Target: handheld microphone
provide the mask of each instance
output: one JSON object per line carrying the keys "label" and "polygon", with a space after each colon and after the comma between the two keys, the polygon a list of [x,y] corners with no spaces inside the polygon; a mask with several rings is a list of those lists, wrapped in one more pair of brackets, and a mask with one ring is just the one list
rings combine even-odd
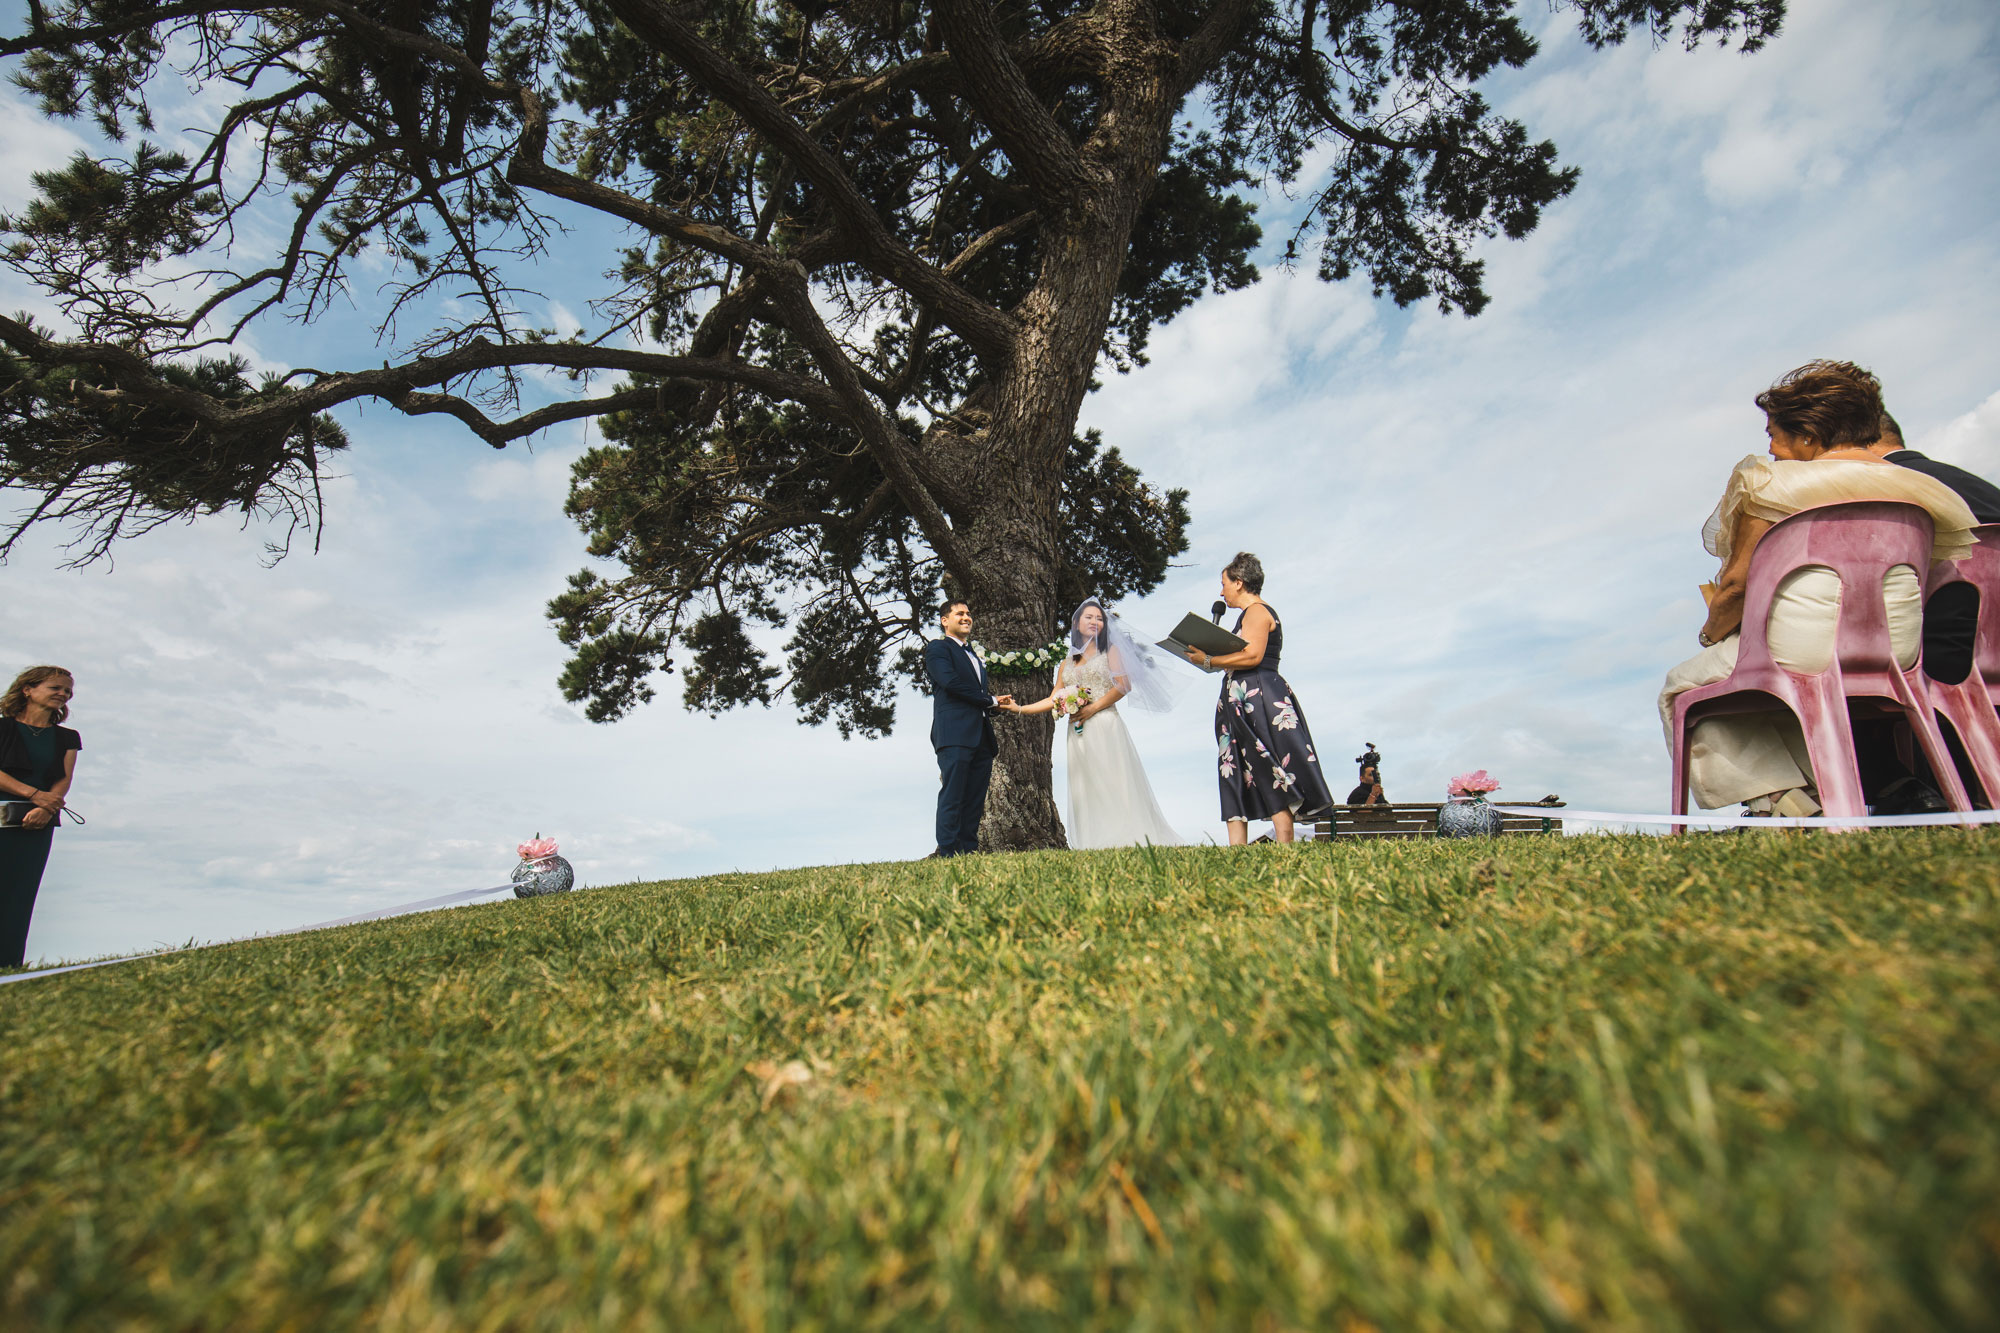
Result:
{"label": "handheld microphone", "polygon": [[1220,619],[1227,608],[1227,602],[1220,600],[1216,600],[1212,606],[1211,613],[1213,622],[1219,624]]}

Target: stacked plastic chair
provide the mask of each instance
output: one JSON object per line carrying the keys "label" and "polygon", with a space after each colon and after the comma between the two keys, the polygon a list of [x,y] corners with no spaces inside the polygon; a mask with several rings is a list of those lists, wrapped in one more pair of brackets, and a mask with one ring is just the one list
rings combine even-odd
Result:
{"label": "stacked plastic chair", "polygon": [[1926,681],[1936,712],[1949,723],[1958,736],[1989,806],[2000,806],[2000,713],[1995,710],[2000,701],[2000,525],[1987,525],[1974,530],[1979,543],[1963,561],[1936,566],[1925,585],[1926,603],[1941,589],[1953,583],[1970,583],[1979,595],[1972,668],[1963,680],[1952,684],[1934,679]]}
{"label": "stacked plastic chair", "polygon": [[[1692,726],[1704,719],[1726,714],[1769,711],[1775,701],[1791,711],[1801,724],[1821,805],[1828,815],[1867,815],[1847,710],[1850,700],[1871,701],[1903,716],[1954,810],[1972,808],[1935,722],[1931,690],[1918,662],[1906,670],[1898,664],[1891,644],[1883,577],[1898,564],[1912,567],[1922,581],[1929,570],[1934,524],[1923,508],[1905,503],[1868,501],[1811,508],[1781,520],[1764,535],[1752,557],[1736,668],[1725,680],[1683,692],[1674,702],[1671,813],[1688,812],[1688,743]],[[1825,671],[1801,674],[1779,665],[1771,656],[1766,633],[1776,590],[1788,574],[1808,566],[1827,566],[1840,578],[1842,590],[1833,657]]]}

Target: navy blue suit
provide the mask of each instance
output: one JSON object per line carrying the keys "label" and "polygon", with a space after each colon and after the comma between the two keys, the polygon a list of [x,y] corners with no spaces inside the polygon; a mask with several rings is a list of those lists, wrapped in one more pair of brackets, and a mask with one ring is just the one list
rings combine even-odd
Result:
{"label": "navy blue suit", "polygon": [[1967,504],[1980,524],[2000,523],[2000,487],[1985,479],[1956,466],[1933,459],[1916,451],[1905,448],[1884,455],[1885,461],[1929,475],[1957,493]]}
{"label": "navy blue suit", "polygon": [[[1923,639],[1923,665],[1926,675],[1954,685],[1969,676],[1974,660],[1979,598],[1977,590],[1968,583],[1948,584],[1929,599],[1924,610]],[[1961,496],[1979,524],[2000,523],[2000,487],[1966,470],[1930,458],[1914,450],[1902,449],[1883,456],[1889,462],[1930,476]]]}
{"label": "navy blue suit", "polygon": [[989,718],[995,707],[986,672],[956,640],[941,637],[926,644],[924,655],[925,669],[933,689],[934,713],[931,737],[941,774],[936,823],[937,851],[946,856],[978,851],[977,836],[998,744]]}

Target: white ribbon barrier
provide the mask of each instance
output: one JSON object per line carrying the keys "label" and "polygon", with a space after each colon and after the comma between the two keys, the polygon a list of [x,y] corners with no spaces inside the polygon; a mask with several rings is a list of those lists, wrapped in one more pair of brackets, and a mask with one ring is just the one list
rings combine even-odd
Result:
{"label": "white ribbon barrier", "polygon": [[2000,811],[1990,810],[1878,816],[1745,817],[1739,814],[1639,814],[1571,809],[1567,807],[1496,805],[1492,807],[1503,814],[1592,823],[1716,827],[1755,830],[1777,827],[1822,827],[1867,828],[1968,825],[2000,822]]}
{"label": "white ribbon barrier", "polygon": [[231,944],[280,937],[322,929],[359,923],[382,918],[431,910],[513,889],[512,883],[489,888],[463,891],[317,923],[235,939],[162,950],[154,952],[36,970],[0,977],[0,985],[134,961],[164,957],[168,955]]}

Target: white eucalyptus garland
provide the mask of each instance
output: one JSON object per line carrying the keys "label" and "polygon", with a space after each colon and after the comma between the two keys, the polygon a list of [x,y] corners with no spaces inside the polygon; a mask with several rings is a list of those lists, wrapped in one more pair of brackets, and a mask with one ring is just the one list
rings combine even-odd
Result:
{"label": "white eucalyptus garland", "polygon": [[1063,641],[1053,642],[1040,649],[1027,649],[993,653],[974,640],[970,646],[983,663],[995,674],[1021,675],[1052,667],[1064,659],[1069,653],[1069,645]]}

